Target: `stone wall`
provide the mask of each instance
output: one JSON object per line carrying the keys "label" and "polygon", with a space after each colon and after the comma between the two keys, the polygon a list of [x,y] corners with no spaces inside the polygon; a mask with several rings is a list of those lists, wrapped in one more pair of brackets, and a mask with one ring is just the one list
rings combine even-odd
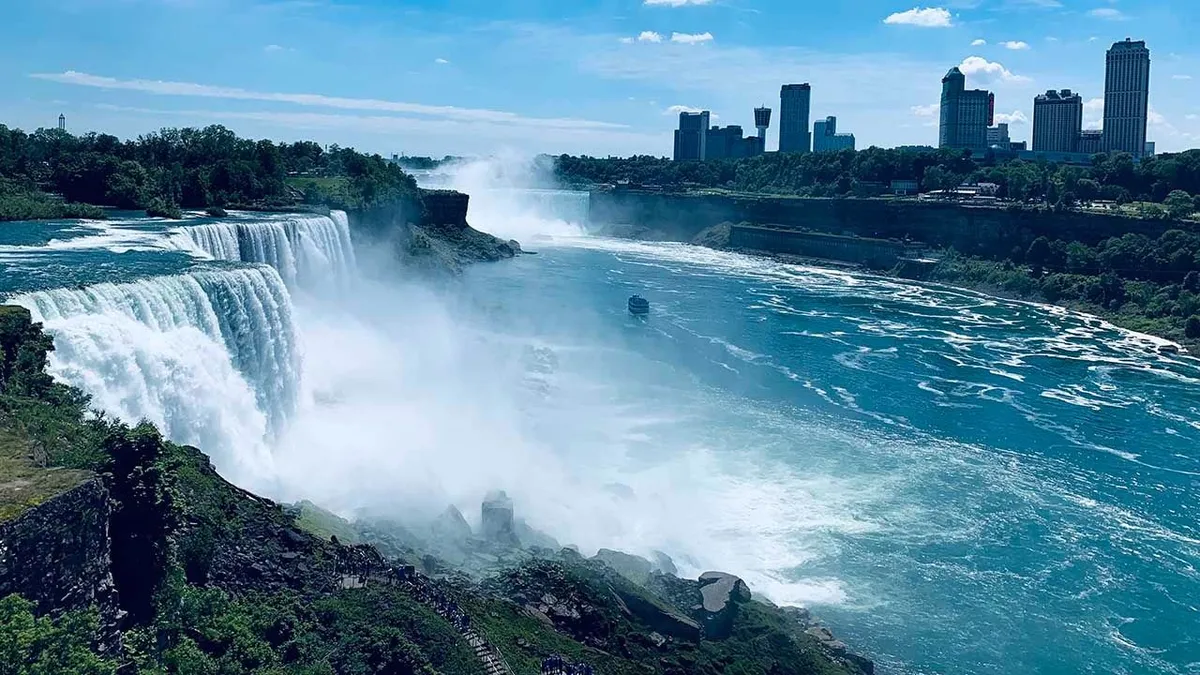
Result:
{"label": "stone wall", "polygon": [[780,228],[770,228],[750,226],[735,226],[731,228],[729,243],[730,248],[759,250],[854,263],[880,269],[891,269],[906,252],[906,247],[898,241],[842,236]]}
{"label": "stone wall", "polygon": [[16,593],[36,603],[39,613],[54,613],[96,607],[100,612],[101,628],[96,641],[102,651],[119,648],[118,626],[120,617],[117,594],[111,573],[110,543],[108,526],[110,511],[108,492],[99,478],[92,479],[29,510],[16,519],[0,524],[0,597]]}
{"label": "stone wall", "polygon": [[1153,238],[1172,228],[1194,229],[1196,224],[1076,212],[1057,213],[1017,207],[968,206],[960,203],[888,199],[831,199],[784,197],[681,194],[628,190],[600,190],[591,192],[589,220],[593,226],[623,234],[636,233],[644,238],[689,241],[704,229],[723,222],[769,225],[826,233],[880,239],[907,239],[938,247],[951,247],[968,254],[1008,256],[1015,247],[1023,248],[1040,236],[1094,245],[1107,238],[1134,232]]}

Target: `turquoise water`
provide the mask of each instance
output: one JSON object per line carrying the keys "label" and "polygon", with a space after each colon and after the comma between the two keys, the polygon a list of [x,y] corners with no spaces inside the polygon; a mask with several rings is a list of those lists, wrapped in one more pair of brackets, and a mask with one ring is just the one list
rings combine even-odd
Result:
{"label": "turquoise water", "polygon": [[[694,516],[715,519],[706,541],[679,541],[672,553],[703,556],[706,547],[774,597],[811,605],[840,637],[879,661],[882,673],[1185,673],[1200,670],[1199,506],[1200,364],[1190,358],[1159,356],[1152,343],[1089,318],[955,290],[790,266],[681,246],[561,239],[510,265],[471,268],[468,291],[510,335],[554,348],[551,403],[529,416],[531,426],[569,414],[583,382],[608,388],[603,397],[619,423],[642,419],[623,459],[626,472],[637,475],[703,449],[708,471],[720,474],[746,494],[715,491]],[[613,452],[612,438],[584,419],[556,440],[563,446]],[[639,291],[654,303],[646,322],[625,315],[625,297]]]}
{"label": "turquoise water", "polygon": [[[125,419],[152,419],[174,439],[199,445],[239,484],[283,499],[310,498],[345,512],[368,506],[401,517],[417,495],[436,513],[452,501],[470,515],[487,489],[507,487],[523,517],[565,543],[671,554],[686,575],[716,568],[736,573],[773,601],[807,605],[853,648],[877,660],[881,673],[1200,673],[1200,456],[1200,361],[1157,354],[1155,339],[1121,331],[1092,318],[957,290],[797,266],[694,248],[570,236],[587,203],[550,192],[484,191],[473,201],[472,224],[520,239],[540,255],[469,268],[464,278],[431,290],[399,273],[385,280],[362,278],[344,217],[240,215],[175,223],[136,218],[104,223],[32,223],[0,226],[0,292],[33,309],[57,340],[51,372],[93,393],[95,404]],[[637,291],[653,304],[645,320],[628,316],[625,299]],[[530,209],[555,215],[528,223]]]}

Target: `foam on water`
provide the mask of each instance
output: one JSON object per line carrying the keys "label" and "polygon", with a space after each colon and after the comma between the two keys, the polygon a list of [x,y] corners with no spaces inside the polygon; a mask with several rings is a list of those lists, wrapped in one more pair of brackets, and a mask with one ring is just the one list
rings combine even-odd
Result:
{"label": "foam on water", "polygon": [[346,213],[334,210],[329,217],[314,215],[295,215],[223,220],[177,228],[169,243],[180,250],[197,251],[211,258],[219,260],[269,264],[277,270],[289,287],[301,286],[312,289],[331,284],[344,286],[355,274],[355,258]]}
{"label": "foam on water", "polygon": [[291,300],[277,271],[263,265],[231,269],[201,269],[185,274],[150,278],[134,282],[37,291],[9,299],[28,308],[54,337],[59,349],[50,355],[51,371],[93,395],[101,408],[132,422],[145,418],[157,422],[173,441],[201,444],[238,475],[252,481],[264,477],[270,464],[266,449],[268,436],[282,428],[296,408],[300,381],[300,353],[292,316]]}

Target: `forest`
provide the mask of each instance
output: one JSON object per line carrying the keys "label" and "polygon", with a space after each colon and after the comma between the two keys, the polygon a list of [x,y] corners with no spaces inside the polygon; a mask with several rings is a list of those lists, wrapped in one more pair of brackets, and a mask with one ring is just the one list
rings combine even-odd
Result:
{"label": "forest", "polygon": [[80,205],[104,206],[178,217],[178,209],[229,208],[280,208],[302,201],[339,208],[357,208],[417,197],[416,181],[399,167],[379,157],[332,145],[327,148],[310,141],[289,143],[244,139],[222,126],[162,130],[123,141],[112,135],[91,133],[77,136],[61,130],[40,129],[32,133],[0,125],[0,220],[59,217],[97,217],[100,212]]}
{"label": "forest", "polygon": [[1069,208],[1081,203],[1103,200],[1121,204],[1144,202],[1163,205],[1150,213],[1157,217],[1183,218],[1200,209],[1200,149],[1145,158],[1139,162],[1127,153],[1097,154],[1089,166],[972,157],[970,152],[943,150],[885,149],[873,147],[859,151],[849,150],[827,153],[769,153],[749,158],[695,162],[677,162],[657,157],[602,158],[562,155],[553,159],[555,174],[560,181],[573,185],[629,183],[673,189],[719,188],[750,193],[828,197],[872,196],[887,190],[892,180],[916,180],[923,191],[952,189],[962,184],[995,183],[999,199]]}

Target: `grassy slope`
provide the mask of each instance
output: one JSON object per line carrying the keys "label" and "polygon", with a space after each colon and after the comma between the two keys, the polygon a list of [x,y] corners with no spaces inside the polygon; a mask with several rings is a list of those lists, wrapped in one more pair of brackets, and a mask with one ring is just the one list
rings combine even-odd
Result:
{"label": "grassy slope", "polygon": [[12,430],[0,430],[0,523],[19,516],[24,511],[80,484],[93,475],[88,471],[60,468],[42,468],[33,461],[31,449],[27,441]]}

